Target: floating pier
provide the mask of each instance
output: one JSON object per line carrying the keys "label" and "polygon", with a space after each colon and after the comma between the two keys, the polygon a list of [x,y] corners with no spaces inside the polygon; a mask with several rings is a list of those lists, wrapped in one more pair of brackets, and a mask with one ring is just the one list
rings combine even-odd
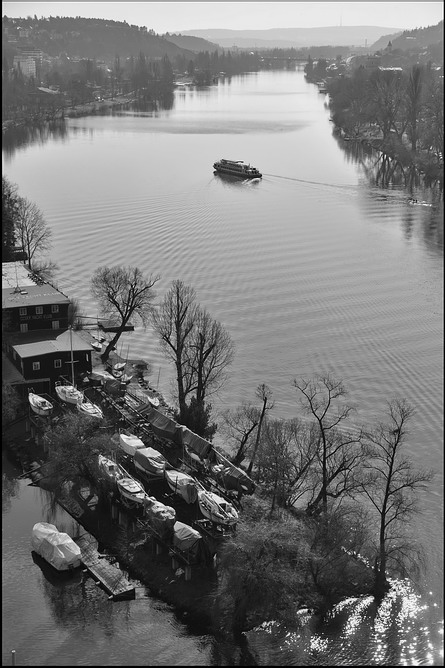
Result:
{"label": "floating pier", "polygon": [[113,600],[131,599],[135,598],[135,586],[130,583],[120,569],[117,568],[111,564],[97,551],[95,539],[89,534],[85,534],[76,540],[81,550],[81,560],[97,584],[100,584],[108,593]]}

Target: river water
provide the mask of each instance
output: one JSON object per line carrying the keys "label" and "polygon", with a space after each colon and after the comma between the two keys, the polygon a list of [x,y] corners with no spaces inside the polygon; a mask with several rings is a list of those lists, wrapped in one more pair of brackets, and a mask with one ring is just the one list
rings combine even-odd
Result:
{"label": "river water", "polygon": [[[50,256],[60,267],[56,280],[60,289],[81,302],[82,312],[94,319],[98,313],[89,291],[90,276],[98,265],[127,264],[161,276],[156,288],[160,299],[176,278],[195,288],[198,302],[227,328],[237,348],[226,386],[211,399],[215,413],[253,398],[259,382],[272,388],[277,418],[300,414],[292,379],[328,372],[344,380],[357,424],[372,424],[384,418],[385,402],[400,395],[416,408],[405,451],[416,467],[433,468],[437,474],[420,500],[422,514],[413,521],[413,536],[426,548],[428,564],[418,592],[406,582],[399,582],[375,617],[371,600],[349,600],[335,611],[331,623],[293,635],[271,623],[248,634],[248,649],[260,665],[443,665],[443,201],[439,193],[417,186],[410,193],[400,185],[381,186],[374,157],[355,151],[333,135],[326,98],[297,71],[264,72],[235,77],[206,89],[176,90],[172,109],[148,113],[127,111],[70,120],[59,129],[15,133],[3,140],[3,174],[19,186],[19,193],[37,204],[54,236]],[[29,540],[33,523],[44,518],[47,503],[39,491],[16,479],[17,471],[9,468],[4,476],[3,533],[3,664],[10,662],[9,651],[16,648],[19,665],[247,665],[244,652],[188,628],[168,606],[143,594],[133,602],[112,603],[90,581],[54,588],[32,561]],[[159,350],[153,332],[139,327],[122,344],[123,353],[150,361],[153,382],[172,401],[172,372]],[[213,174],[212,163],[221,157],[252,162],[264,175],[259,181],[230,180]]]}

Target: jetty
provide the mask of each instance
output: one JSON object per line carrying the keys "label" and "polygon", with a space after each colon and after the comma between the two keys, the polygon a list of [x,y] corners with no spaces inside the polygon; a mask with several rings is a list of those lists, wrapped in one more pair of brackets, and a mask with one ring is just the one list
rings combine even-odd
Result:
{"label": "jetty", "polygon": [[76,541],[81,550],[81,560],[83,564],[98,585],[102,586],[113,600],[118,600],[131,599],[135,598],[135,586],[131,584],[121,570],[110,563],[105,556],[100,554],[97,549],[97,542],[90,534],[86,533],[79,537]]}

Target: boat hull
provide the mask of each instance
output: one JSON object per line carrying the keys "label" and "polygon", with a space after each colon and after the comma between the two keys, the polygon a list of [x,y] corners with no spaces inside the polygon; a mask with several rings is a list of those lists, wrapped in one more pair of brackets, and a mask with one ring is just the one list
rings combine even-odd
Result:
{"label": "boat hull", "polygon": [[117,480],[117,485],[122,498],[126,501],[134,504],[142,506],[146,497],[146,494],[141,484],[132,478],[125,477]]}
{"label": "boat hull", "polygon": [[238,521],[238,514],[233,506],[217,495],[206,491],[198,491],[198,502],[200,510],[204,517],[216,524],[224,526],[235,526]]}
{"label": "boat hull", "polygon": [[38,395],[31,393],[29,393],[28,397],[31,409],[36,414],[40,416],[45,417],[51,415],[53,409],[53,405],[49,401]]}
{"label": "boat hull", "polygon": [[244,173],[234,170],[228,168],[220,167],[216,167],[214,166],[215,172],[218,173],[233,176],[244,179],[251,179],[262,178],[262,174],[258,172],[259,173]]}

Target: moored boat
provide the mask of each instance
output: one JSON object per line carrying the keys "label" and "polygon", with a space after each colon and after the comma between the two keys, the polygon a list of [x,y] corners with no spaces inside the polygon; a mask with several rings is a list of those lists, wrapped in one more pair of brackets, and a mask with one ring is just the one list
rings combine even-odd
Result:
{"label": "moored boat", "polygon": [[249,179],[256,178],[262,178],[262,175],[257,168],[254,167],[249,164],[246,164],[242,161],[236,161],[225,159],[221,159],[212,165],[216,172]]}
{"label": "moored boat", "polygon": [[183,472],[175,470],[165,470],[165,477],[169,487],[173,492],[183,498],[188,504],[193,503],[197,500],[198,490],[195,479],[191,476]]}
{"label": "moored boat", "polygon": [[233,526],[238,522],[239,516],[233,505],[218,495],[205,489],[198,490],[198,502],[200,510],[205,517],[216,524],[227,526]]}
{"label": "moored boat", "polygon": [[122,498],[126,501],[138,505],[142,505],[147,496],[141,483],[129,476],[117,479],[117,486]]}
{"label": "moored boat", "polygon": [[135,452],[139,449],[142,449],[146,447],[143,441],[135,435],[131,434],[119,433],[119,445],[122,450],[128,455],[134,456]]}
{"label": "moored boat", "polygon": [[63,402],[70,404],[76,405],[83,400],[83,393],[79,390],[73,385],[56,382],[55,387],[55,391],[59,399]]}
{"label": "moored boat", "polygon": [[160,452],[153,448],[149,447],[143,447],[145,448],[136,450],[134,457],[134,464],[137,470],[156,478],[162,478],[166,469],[167,461]]}
{"label": "moored boat", "polygon": [[72,540],[68,534],[58,531],[57,527],[51,524],[44,522],[39,522],[34,525],[32,532],[31,543],[33,550],[42,557],[52,566],[59,571],[68,571],[81,566],[81,551],[78,545]]}
{"label": "moored boat", "polygon": [[98,463],[99,473],[104,480],[112,485],[117,485],[117,481],[126,477],[128,477],[128,475],[124,469],[116,462],[109,458],[103,455],[99,454],[98,457]]}
{"label": "moored boat", "polygon": [[43,397],[32,392],[29,392],[28,397],[29,402],[30,406],[34,413],[38,415],[43,417],[51,415],[53,408],[53,404],[48,400]]}

